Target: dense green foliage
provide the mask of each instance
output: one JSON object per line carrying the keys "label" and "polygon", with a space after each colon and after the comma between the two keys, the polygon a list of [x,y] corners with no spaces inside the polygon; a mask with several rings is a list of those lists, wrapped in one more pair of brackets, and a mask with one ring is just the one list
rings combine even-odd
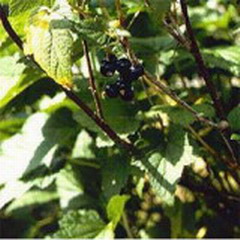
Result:
{"label": "dense green foliage", "polygon": [[[239,145],[240,137],[240,19],[237,1],[221,0],[187,0],[191,24],[212,82],[223,103],[225,114],[230,126],[227,139],[222,138],[221,131],[199,119],[199,115],[222,127],[226,122],[221,121],[205,83],[199,75],[198,63],[189,47],[192,39],[188,36],[179,1],[171,0],[87,0],[0,0],[1,9],[23,43],[23,52],[10,37],[6,27],[0,26],[0,237],[29,238],[45,237],[54,238],[164,238],[240,237],[239,211],[240,201],[240,149]],[[103,93],[107,84],[116,82],[117,74],[109,78],[102,76],[99,71],[101,62],[109,52],[119,57],[127,57],[133,62],[137,60],[144,65],[147,75],[134,82],[134,100],[130,102],[109,98]],[[110,138],[100,127],[62,91],[61,85],[74,93],[95,112],[96,106],[89,85],[89,63],[85,60],[88,52],[105,121],[119,137],[132,143],[135,149],[133,153]],[[192,112],[176,103],[176,95],[198,113],[197,117]],[[161,92],[154,82],[161,82],[170,92]],[[233,154],[226,147],[226,140],[231,146]],[[174,33],[185,41],[174,38]],[[88,45],[87,54],[83,42]]]}

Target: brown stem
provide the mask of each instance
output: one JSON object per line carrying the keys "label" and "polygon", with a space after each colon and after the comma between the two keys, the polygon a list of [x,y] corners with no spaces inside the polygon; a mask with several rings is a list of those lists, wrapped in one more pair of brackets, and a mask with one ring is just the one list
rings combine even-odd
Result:
{"label": "brown stem", "polygon": [[[114,130],[102,119],[97,116],[72,90],[67,89],[60,85],[59,85],[61,88],[72,101],[76,104],[94,121],[109,137],[112,140],[117,144],[122,147],[131,152],[135,151],[133,144],[129,143],[126,141],[120,138]],[[9,35],[14,36],[12,39],[18,46],[22,51],[23,48],[23,44],[21,40],[17,34],[12,27],[8,20],[2,7],[0,5],[0,19],[2,20],[4,29]],[[35,62],[33,58],[32,60]],[[39,66],[37,63],[36,64]]]}
{"label": "brown stem", "polygon": [[206,142],[204,140],[198,133],[194,128],[189,125],[186,127],[189,129],[192,134],[196,139],[206,150],[207,151],[215,157],[219,158],[223,160],[222,156],[217,152]]}
{"label": "brown stem", "polygon": [[188,35],[190,43],[190,51],[193,56],[198,67],[198,70],[199,74],[204,80],[206,84],[209,93],[213,101],[216,113],[220,120],[226,122],[228,126],[224,129],[223,130],[219,130],[221,136],[225,144],[226,148],[230,154],[231,158],[230,164],[234,166],[237,166],[237,155],[234,150],[233,144],[230,139],[231,131],[231,130],[228,123],[220,97],[220,95],[218,92],[211,79],[209,71],[205,64],[201,53],[194,34],[190,20],[188,12],[188,8],[186,2],[186,0],[180,0],[180,3]]}
{"label": "brown stem", "polygon": [[204,117],[184,101],[180,98],[179,98],[177,94],[162,83],[149,74],[150,73],[145,73],[144,77],[145,77],[146,80],[150,82],[161,91],[165,93],[165,94],[169,96],[182,107],[191,113],[192,113],[195,118],[199,121],[209,126],[216,128],[218,127],[218,125],[210,120]]}
{"label": "brown stem", "polygon": [[9,36],[17,45],[22,51],[23,49],[23,43],[22,41],[16,33],[12,27],[4,11],[4,9],[0,3],[0,17],[2,24],[4,28],[5,29],[6,29]]}
{"label": "brown stem", "polygon": [[112,140],[119,145],[127,149],[128,150],[132,151],[134,150],[134,146],[126,141],[120,138],[114,130],[102,119],[97,116],[73,91],[67,89],[62,86],[61,87],[61,88],[72,101],[77,105],[94,121],[109,137]]}
{"label": "brown stem", "polygon": [[91,62],[89,54],[88,44],[87,44],[86,40],[83,40],[82,43],[84,54],[86,58],[89,75],[89,87],[93,97],[96,109],[96,110],[98,117],[103,119],[103,113],[102,109],[101,104],[97,90],[97,89],[94,76],[93,73]]}
{"label": "brown stem", "polygon": [[180,3],[186,27],[190,42],[190,50],[193,56],[194,57],[198,67],[199,75],[203,78],[205,82],[214,104],[216,111],[218,117],[222,120],[226,120],[226,118],[222,103],[220,98],[220,94],[217,91],[212,81],[211,80],[210,74],[204,62],[198,45],[193,31],[189,17],[187,5],[185,0],[180,0]]}

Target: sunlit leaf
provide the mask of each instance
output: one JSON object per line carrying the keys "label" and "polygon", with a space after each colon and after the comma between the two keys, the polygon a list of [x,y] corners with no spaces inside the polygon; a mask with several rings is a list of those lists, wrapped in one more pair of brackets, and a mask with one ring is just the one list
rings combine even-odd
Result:
{"label": "sunlit leaf", "polygon": [[97,236],[105,227],[105,224],[96,211],[90,210],[80,210],[76,211],[71,211],[67,212],[59,222],[60,228],[53,236],[55,238],[82,238],[80,239],[89,238],[93,238]]}
{"label": "sunlit leaf", "polygon": [[72,53],[73,41],[73,37],[71,33],[71,21],[65,18],[65,17],[60,10],[54,11],[46,7],[42,7],[38,12],[33,15],[30,20],[30,24],[27,30],[27,38],[26,43],[24,47],[25,54],[33,55],[36,61],[46,73],[58,83],[66,87],[71,88],[72,86],[72,70],[71,72],[72,62],[71,57]]}

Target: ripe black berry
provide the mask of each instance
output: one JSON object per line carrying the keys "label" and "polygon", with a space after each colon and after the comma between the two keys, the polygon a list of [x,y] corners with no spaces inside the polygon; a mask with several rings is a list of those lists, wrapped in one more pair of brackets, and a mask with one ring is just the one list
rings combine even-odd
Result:
{"label": "ripe black berry", "polygon": [[116,68],[117,70],[120,74],[126,72],[127,70],[128,72],[131,66],[131,63],[128,59],[124,58],[120,58],[122,59],[117,60],[116,64]]}
{"label": "ripe black berry", "polygon": [[131,68],[131,76],[132,80],[136,80],[144,74],[144,70],[143,66],[139,64],[140,65],[137,65]]}
{"label": "ripe black berry", "polygon": [[114,72],[115,72],[116,68],[115,64],[110,62],[106,60],[103,60],[101,64],[100,71],[103,76],[109,77],[113,76]]}
{"label": "ripe black berry", "polygon": [[126,86],[126,84],[122,84],[119,90],[119,94],[122,100],[126,101],[130,101],[133,100],[134,96],[134,90],[132,86],[127,84]]}
{"label": "ripe black berry", "polygon": [[119,88],[116,83],[114,84],[110,84],[106,85],[105,92],[108,97],[113,98],[117,97],[119,93]]}

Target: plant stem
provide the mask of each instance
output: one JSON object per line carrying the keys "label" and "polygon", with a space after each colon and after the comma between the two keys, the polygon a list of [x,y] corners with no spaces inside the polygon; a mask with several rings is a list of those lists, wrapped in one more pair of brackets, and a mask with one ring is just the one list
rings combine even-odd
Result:
{"label": "plant stem", "polygon": [[96,114],[97,112],[98,117],[103,119],[103,113],[102,109],[101,104],[97,90],[95,79],[93,73],[92,66],[89,54],[89,50],[88,45],[85,39],[84,41],[83,39],[82,43],[84,54],[86,58],[89,75],[89,87],[93,97],[96,109]]}
{"label": "plant stem", "polygon": [[112,140],[119,145],[123,147],[128,150],[132,151],[134,150],[134,146],[130,143],[120,138],[114,130],[102,119],[97,116],[80,98],[72,91],[67,89],[62,86],[60,86],[61,88],[70,99],[77,105],[103,130],[109,137]]}
{"label": "plant stem", "polygon": [[202,117],[200,113],[195,110],[188,104],[185,101],[178,97],[178,96],[176,93],[159,81],[153,76],[148,73],[145,73],[144,78],[155,86],[159,90],[163,92],[167,95],[169,96],[182,107],[191,113],[192,113],[195,118],[199,121],[209,126],[216,128],[218,128],[218,125],[210,120],[204,117]]}
{"label": "plant stem", "polygon": [[5,30],[7,30],[7,32],[9,36],[17,45],[22,51],[23,49],[23,43],[22,41],[16,33],[12,27],[4,11],[4,9],[0,3],[0,18],[2,23]]}
{"label": "plant stem", "polygon": [[196,131],[193,127],[190,126],[192,125],[188,125],[187,127],[195,138],[197,139],[195,140],[198,140],[207,151],[215,157],[220,158],[222,159],[221,155],[218,154],[220,153],[218,153],[206,142],[204,140]]}
{"label": "plant stem", "polygon": [[127,237],[133,239],[134,237],[134,236],[129,225],[129,223],[126,212],[124,211],[122,215],[122,219],[123,225],[126,231],[127,235]]}
{"label": "plant stem", "polygon": [[[117,144],[130,152],[130,153],[136,150],[133,144],[124,140],[120,138],[116,132],[102,119],[98,117],[98,115],[93,112],[73,91],[69,89],[64,88],[63,86],[59,85],[60,87],[71,100],[77,105],[95,122],[109,137],[112,140]],[[8,34],[9,36],[13,36],[12,39],[18,46],[22,51],[23,49],[23,43],[18,35],[12,27],[10,23],[7,18],[3,9],[0,4],[0,18],[3,23],[3,26],[5,30]],[[34,60],[32,57],[32,61],[36,63],[37,66],[43,71],[40,67]]]}
{"label": "plant stem", "polygon": [[225,129],[221,130],[219,128],[219,132],[225,144],[226,148],[230,154],[231,158],[229,164],[233,166],[237,166],[237,155],[234,150],[233,144],[229,138],[231,134],[231,130],[229,126],[219,94],[211,79],[209,71],[205,64],[201,53],[194,34],[190,20],[188,12],[188,8],[186,2],[186,0],[180,0],[181,9],[182,11],[189,39],[190,49],[190,51],[193,56],[198,67],[198,71],[200,76],[202,77],[206,84],[209,93],[213,101],[214,106],[216,113],[220,120],[226,122],[227,126]]}
{"label": "plant stem", "polygon": [[190,46],[190,50],[193,56],[194,57],[198,67],[199,74],[204,80],[206,84],[208,90],[213,101],[216,111],[218,117],[222,120],[226,120],[226,118],[223,107],[220,97],[220,95],[217,91],[212,81],[211,80],[210,74],[205,64],[195,37],[191,24],[189,17],[187,5],[185,0],[180,0],[180,3],[183,15],[185,22],[186,28],[190,42],[189,41]]}

